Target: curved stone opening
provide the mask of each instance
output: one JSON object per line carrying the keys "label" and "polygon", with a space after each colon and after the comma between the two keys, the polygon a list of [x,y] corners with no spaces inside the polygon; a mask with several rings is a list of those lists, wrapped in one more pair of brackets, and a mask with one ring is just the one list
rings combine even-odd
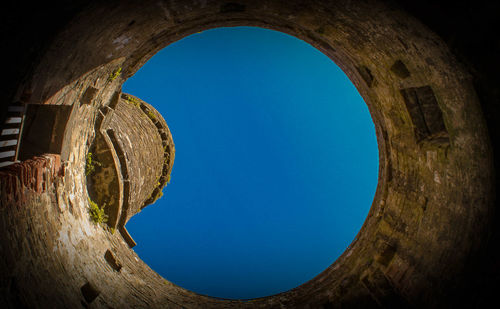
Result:
{"label": "curved stone opening", "polygon": [[[251,27],[230,27],[213,29],[189,36],[166,47],[155,55],[133,76],[122,85],[123,91],[145,98],[166,118],[174,133],[176,146],[182,153],[176,162],[174,178],[163,199],[129,221],[127,228],[138,244],[134,249],[147,265],[173,283],[199,294],[232,299],[247,299],[276,294],[296,287],[313,278],[331,265],[355,238],[372,204],[378,177],[378,151],[374,126],[365,103],[345,74],[326,56],[307,43],[283,33],[267,29]],[[172,240],[164,235],[179,235]]]}
{"label": "curved stone opening", "polygon": [[116,229],[122,208],[123,202],[123,179],[120,170],[120,164],[115,149],[108,136],[98,131],[95,139],[90,147],[87,155],[86,170],[86,180],[89,199],[104,209],[107,219],[105,223],[111,228]]}
{"label": "curved stone opening", "polygon": [[[437,307],[450,301],[447,295],[461,289],[453,283],[488,230],[492,208],[492,160],[488,136],[477,98],[469,76],[451,54],[441,39],[401,10],[378,2],[361,2],[243,1],[234,2],[214,1],[152,2],[93,4],[86,7],[56,36],[27,79],[18,88],[13,101],[28,104],[74,105],[74,128],[64,138],[64,144],[71,145],[70,152],[60,165],[60,155],[45,155],[3,168],[1,181],[2,215],[10,220],[1,222],[2,231],[17,231],[1,241],[8,250],[1,267],[7,279],[2,285],[5,290],[14,291],[6,301],[7,306],[25,305],[70,307],[90,303],[100,306],[223,308],[244,307],[331,307],[335,308],[432,306]],[[111,105],[124,79],[134,74],[143,63],[164,46],[187,35],[209,28],[240,25],[270,28],[291,34],[313,45],[335,61],[351,79],[368,105],[376,127],[380,158],[379,184],[372,208],[356,240],[334,264],[312,280],[295,289],[274,296],[246,301],[227,301],[194,294],[165,281],[145,265],[119,237],[91,224],[86,213],[87,194],[84,185],[84,163],[98,108]],[[104,257],[109,249],[121,267],[118,273]],[[93,104],[84,104],[91,96]],[[98,90],[88,92],[89,86]]]}

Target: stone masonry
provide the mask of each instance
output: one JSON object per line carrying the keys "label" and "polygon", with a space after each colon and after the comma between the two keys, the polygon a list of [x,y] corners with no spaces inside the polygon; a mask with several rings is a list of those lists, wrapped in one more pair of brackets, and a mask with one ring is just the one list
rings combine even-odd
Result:
{"label": "stone masonry", "polygon": [[[490,137],[496,133],[484,109],[497,98],[484,77],[499,74],[471,63],[481,63],[481,59],[460,58],[451,47],[453,37],[446,41],[414,16],[393,1],[270,0],[266,1],[179,0],[81,1],[54,7],[53,19],[46,19],[47,36],[33,37],[34,50],[26,49],[19,55],[20,70],[3,94],[10,103],[70,106],[71,112],[62,136],[61,153],[41,154],[0,170],[0,308],[7,308],[360,308],[480,308],[485,306],[485,297],[493,300],[498,272],[494,238],[498,217],[495,207],[494,141]],[[356,239],[334,263],[315,278],[292,290],[272,296],[249,300],[223,300],[196,294],[173,284],[150,269],[131,248],[134,241],[123,226],[132,215],[155,200],[169,179],[175,154],[174,144],[166,123],[154,108],[134,96],[121,93],[121,85],[157,52],[169,44],[188,35],[211,28],[227,26],[259,26],[291,34],[313,45],[339,65],[357,88],[368,106],[376,129],[380,159],[378,186],[371,209]],[[111,226],[104,227],[91,221],[89,215],[89,193],[97,199],[112,195],[116,197],[108,211]],[[107,164],[90,177],[85,175],[87,155],[93,146]],[[422,5],[424,18],[440,7],[423,1],[406,7]],[[26,36],[30,31],[20,23],[17,30]],[[148,132],[149,140],[142,140],[138,130]],[[103,182],[102,191],[87,187]],[[446,34],[447,27],[438,23],[437,29]],[[117,180],[105,186],[103,180],[109,178]],[[60,27],[50,30],[51,21]]]}

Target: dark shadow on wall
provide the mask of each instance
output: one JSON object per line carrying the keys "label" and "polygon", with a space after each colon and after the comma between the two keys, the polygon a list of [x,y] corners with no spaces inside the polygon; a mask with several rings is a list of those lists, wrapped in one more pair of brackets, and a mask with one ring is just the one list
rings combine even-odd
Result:
{"label": "dark shadow on wall", "polygon": [[[424,0],[420,1],[400,0],[391,2],[402,7],[416,17],[442,38],[459,61],[467,67],[472,76],[474,86],[480,100],[492,142],[494,157],[495,171],[499,171],[500,163],[500,103],[500,74],[500,38],[496,29],[500,29],[500,1],[440,1]],[[496,211],[493,225],[497,228],[491,231],[491,238],[482,244],[482,255],[474,257],[470,257],[468,271],[462,281],[467,283],[462,292],[478,291],[478,293],[470,307],[485,308],[491,303],[497,303],[495,295],[500,279],[500,229],[500,211]],[[500,193],[499,182],[496,180],[495,191]],[[498,197],[495,202],[499,210]],[[462,306],[466,304],[456,304]]]}
{"label": "dark shadow on wall", "polygon": [[[16,2],[5,2],[1,4],[1,9],[3,17],[0,22],[0,41],[2,44],[2,57],[7,60],[2,63],[2,76],[7,77],[2,79],[2,91],[0,91],[0,106],[4,107],[11,102],[16,93],[17,85],[27,83],[25,77],[32,71],[35,65],[54,37],[74,16],[79,11],[93,1],[85,0],[65,1],[58,0],[47,2],[35,2],[23,4]],[[0,108],[0,119],[3,123],[5,112],[5,108]],[[30,93],[21,95],[21,99],[25,101],[29,100]]]}

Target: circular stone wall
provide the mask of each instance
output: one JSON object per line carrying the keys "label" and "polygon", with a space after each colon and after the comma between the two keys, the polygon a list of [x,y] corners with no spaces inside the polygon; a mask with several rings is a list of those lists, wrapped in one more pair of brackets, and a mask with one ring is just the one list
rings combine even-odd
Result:
{"label": "circular stone wall", "polygon": [[[65,105],[73,106],[63,141],[70,153],[61,158],[56,155],[39,157],[2,170],[0,221],[2,257],[0,270],[4,275],[0,288],[4,292],[3,307],[70,307],[81,306],[107,307],[268,308],[305,308],[440,307],[454,301],[460,303],[459,293],[465,286],[462,271],[476,251],[489,226],[488,219],[492,211],[492,166],[491,151],[485,125],[470,77],[454,59],[443,42],[425,27],[399,9],[374,1],[191,1],[128,1],[89,4],[55,37],[28,78],[17,89],[15,100],[25,103]],[[85,155],[92,137],[95,119],[100,107],[107,106],[120,91],[120,85],[155,53],[170,43],[195,32],[221,26],[257,26],[286,32],[312,44],[336,62],[350,78],[368,105],[376,128],[380,158],[379,182],[371,210],[358,236],[338,260],[314,279],[290,291],[273,296],[245,301],[222,300],[194,294],[168,282],[145,265],[120,237],[97,226],[89,221],[84,167]],[[81,104],[89,87],[96,89],[89,104]]]}

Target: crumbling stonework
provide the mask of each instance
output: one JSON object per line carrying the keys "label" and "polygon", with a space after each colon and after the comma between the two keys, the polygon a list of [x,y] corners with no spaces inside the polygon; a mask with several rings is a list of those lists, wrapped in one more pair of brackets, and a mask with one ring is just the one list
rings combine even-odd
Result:
{"label": "crumbling stonework", "polygon": [[[69,152],[62,163],[51,155],[25,161],[2,171],[0,181],[0,243],[1,255],[0,308],[20,307],[163,308],[406,308],[442,308],[474,302],[477,290],[470,290],[467,274],[483,249],[484,240],[493,229],[494,176],[491,143],[471,75],[453,55],[443,40],[401,9],[384,1],[279,1],[179,1],[148,1],[92,2],[82,7],[40,53],[37,60],[13,92],[12,102],[74,106],[62,144]],[[370,213],[355,240],[337,261],[314,279],[292,290],[270,297],[241,301],[222,300],[195,294],[174,285],[158,275],[139,259],[121,233],[112,233],[89,220],[84,158],[107,114],[117,110],[128,96],[121,96],[121,84],[162,47],[193,33],[221,26],[258,26],[286,32],[310,43],[335,61],[353,82],[369,107],[376,128],[380,159],[379,182]],[[138,173],[149,184],[156,170],[162,183],[166,182],[174,160],[160,147],[151,150],[165,161],[154,161],[150,172]],[[134,212],[148,202],[149,193],[132,183],[137,178],[120,174],[129,180]],[[156,121],[155,125],[162,148],[171,145],[166,124]],[[113,130],[116,140],[124,140],[135,131]],[[129,146],[121,143],[124,156],[141,157]],[[139,101],[139,108],[146,112],[151,107]]]}
{"label": "crumbling stonework", "polygon": [[41,157],[34,157],[21,163],[18,163],[4,168],[0,170],[0,174],[2,181],[2,189],[1,194],[2,200],[7,204],[12,203],[17,204],[21,204],[25,202],[23,199],[25,197],[24,192],[25,189],[33,191],[39,194],[47,191],[56,178],[64,175],[64,166],[61,166],[60,156],[47,154]]}

